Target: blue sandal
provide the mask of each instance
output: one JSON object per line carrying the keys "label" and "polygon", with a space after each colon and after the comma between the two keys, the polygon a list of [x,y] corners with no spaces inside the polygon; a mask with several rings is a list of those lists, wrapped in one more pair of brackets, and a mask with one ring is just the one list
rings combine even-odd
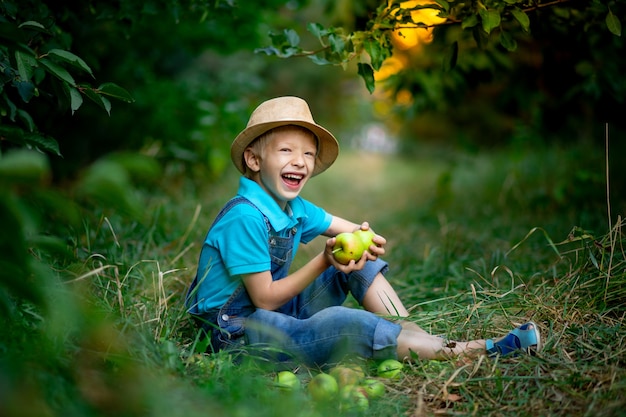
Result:
{"label": "blue sandal", "polygon": [[511,331],[503,338],[495,343],[493,339],[486,340],[486,348],[488,356],[492,358],[498,355],[505,356],[516,356],[520,353],[526,353],[534,356],[541,348],[540,334],[537,325],[533,322],[528,322]]}

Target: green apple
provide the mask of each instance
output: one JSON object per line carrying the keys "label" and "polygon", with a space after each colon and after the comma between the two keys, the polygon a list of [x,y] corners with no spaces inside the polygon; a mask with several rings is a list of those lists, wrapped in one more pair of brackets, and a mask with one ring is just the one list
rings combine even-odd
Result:
{"label": "green apple", "polygon": [[293,372],[289,371],[281,371],[276,374],[274,381],[275,386],[282,390],[287,391],[293,391],[297,390],[301,388],[301,383],[299,379]]}
{"label": "green apple", "polygon": [[358,230],[352,233],[355,235],[360,239],[363,245],[364,249],[364,250],[368,250],[371,245],[375,245],[373,241],[374,236],[375,236],[374,232],[368,229],[369,230]]}
{"label": "green apple", "polygon": [[338,384],[335,378],[326,373],[320,373],[312,378],[307,387],[309,393],[314,400],[320,402],[327,402],[332,400],[337,397],[339,390]]}
{"label": "green apple", "polygon": [[369,400],[363,388],[358,386],[352,385],[348,385],[340,389],[340,409],[343,411],[356,411],[365,412],[369,407]]}
{"label": "green apple", "polygon": [[353,385],[357,385],[361,381],[364,376],[362,370],[357,370],[347,366],[337,366],[330,371],[330,375],[335,379],[340,387],[343,387]]}
{"label": "green apple", "polygon": [[402,363],[394,359],[387,359],[380,363],[377,369],[379,376],[385,378],[400,378],[403,368],[404,367]]}
{"label": "green apple", "polygon": [[361,386],[365,392],[365,393],[370,400],[380,398],[385,394],[386,388],[384,384],[380,381],[372,378],[369,378],[361,383]]}
{"label": "green apple", "polygon": [[337,235],[336,237],[336,241],[333,247],[333,254],[336,260],[340,263],[346,265],[352,260],[358,261],[362,256],[365,249],[363,243],[360,238],[353,233],[345,232]]}

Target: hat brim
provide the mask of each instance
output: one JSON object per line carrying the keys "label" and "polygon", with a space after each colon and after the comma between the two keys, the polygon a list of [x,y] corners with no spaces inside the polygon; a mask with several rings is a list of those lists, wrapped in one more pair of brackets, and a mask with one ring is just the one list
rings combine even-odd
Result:
{"label": "hat brim", "polygon": [[277,121],[256,124],[245,129],[236,137],[231,146],[231,157],[232,161],[236,167],[241,173],[245,173],[245,169],[243,155],[246,148],[257,138],[267,132],[275,128],[283,126],[294,125],[303,127],[311,131],[318,138],[318,153],[316,157],[316,161],[312,176],[317,175],[329,168],[337,158],[339,151],[338,141],[329,131],[319,125],[301,120],[281,120]]}

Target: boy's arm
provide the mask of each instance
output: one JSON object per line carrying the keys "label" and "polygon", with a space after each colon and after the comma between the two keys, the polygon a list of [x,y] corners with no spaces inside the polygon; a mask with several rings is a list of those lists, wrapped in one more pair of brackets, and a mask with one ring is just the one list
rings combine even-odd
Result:
{"label": "boy's arm", "polygon": [[331,265],[340,270],[347,273],[363,268],[367,259],[372,259],[372,254],[368,257],[364,255],[358,262],[352,261],[347,265],[340,264],[335,261],[332,254],[332,247],[334,244],[334,238],[327,241],[324,251],[320,253],[303,266],[286,277],[276,281],[272,280],[271,272],[267,271],[244,275],[242,279],[251,300],[256,307],[268,310],[276,310],[301,292]]}
{"label": "boy's arm", "polygon": [[329,266],[322,253],[320,253],[305,265],[301,268],[282,279],[274,281],[270,271],[250,274],[243,276],[243,282],[250,297],[254,305],[258,308],[262,308],[268,310],[274,310],[280,307],[297,295]]}
{"label": "boy's arm", "polygon": [[343,232],[353,232],[359,229],[368,230],[370,225],[366,222],[360,225],[338,217],[333,216],[331,223],[324,235],[331,237],[326,242],[324,250],[299,269],[279,280],[272,280],[271,272],[267,271],[244,275],[242,279],[251,300],[256,307],[268,310],[276,310],[301,292],[330,266],[346,273],[362,269],[367,260],[374,260],[385,253],[384,246],[386,242],[384,237],[377,235],[373,238],[374,245],[371,245],[358,262],[352,261],[347,265],[340,264],[334,258],[332,253],[336,235]]}
{"label": "boy's arm", "polygon": [[330,225],[323,235],[329,237],[333,237],[340,233],[345,232],[353,232],[357,230],[366,226],[365,230],[369,228],[369,224],[366,222],[361,225],[352,222],[342,218],[336,216],[332,216],[332,220]]}

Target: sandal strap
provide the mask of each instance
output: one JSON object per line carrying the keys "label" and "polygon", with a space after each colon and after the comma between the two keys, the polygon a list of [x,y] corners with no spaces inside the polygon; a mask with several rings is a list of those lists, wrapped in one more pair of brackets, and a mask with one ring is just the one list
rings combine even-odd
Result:
{"label": "sandal strap", "polygon": [[538,346],[540,343],[540,337],[538,329],[535,323],[531,322],[528,322],[517,328],[512,330],[510,333],[514,335],[518,338],[519,344],[521,349],[527,349],[533,346]]}
{"label": "sandal strap", "polygon": [[530,348],[534,347],[537,352],[540,348],[540,335],[537,325],[533,322],[528,322],[514,329],[503,338],[497,342],[495,342],[491,339],[486,340],[486,350],[489,357],[494,357],[499,354],[503,356],[511,355],[515,356],[521,351],[532,354],[533,352]]}

